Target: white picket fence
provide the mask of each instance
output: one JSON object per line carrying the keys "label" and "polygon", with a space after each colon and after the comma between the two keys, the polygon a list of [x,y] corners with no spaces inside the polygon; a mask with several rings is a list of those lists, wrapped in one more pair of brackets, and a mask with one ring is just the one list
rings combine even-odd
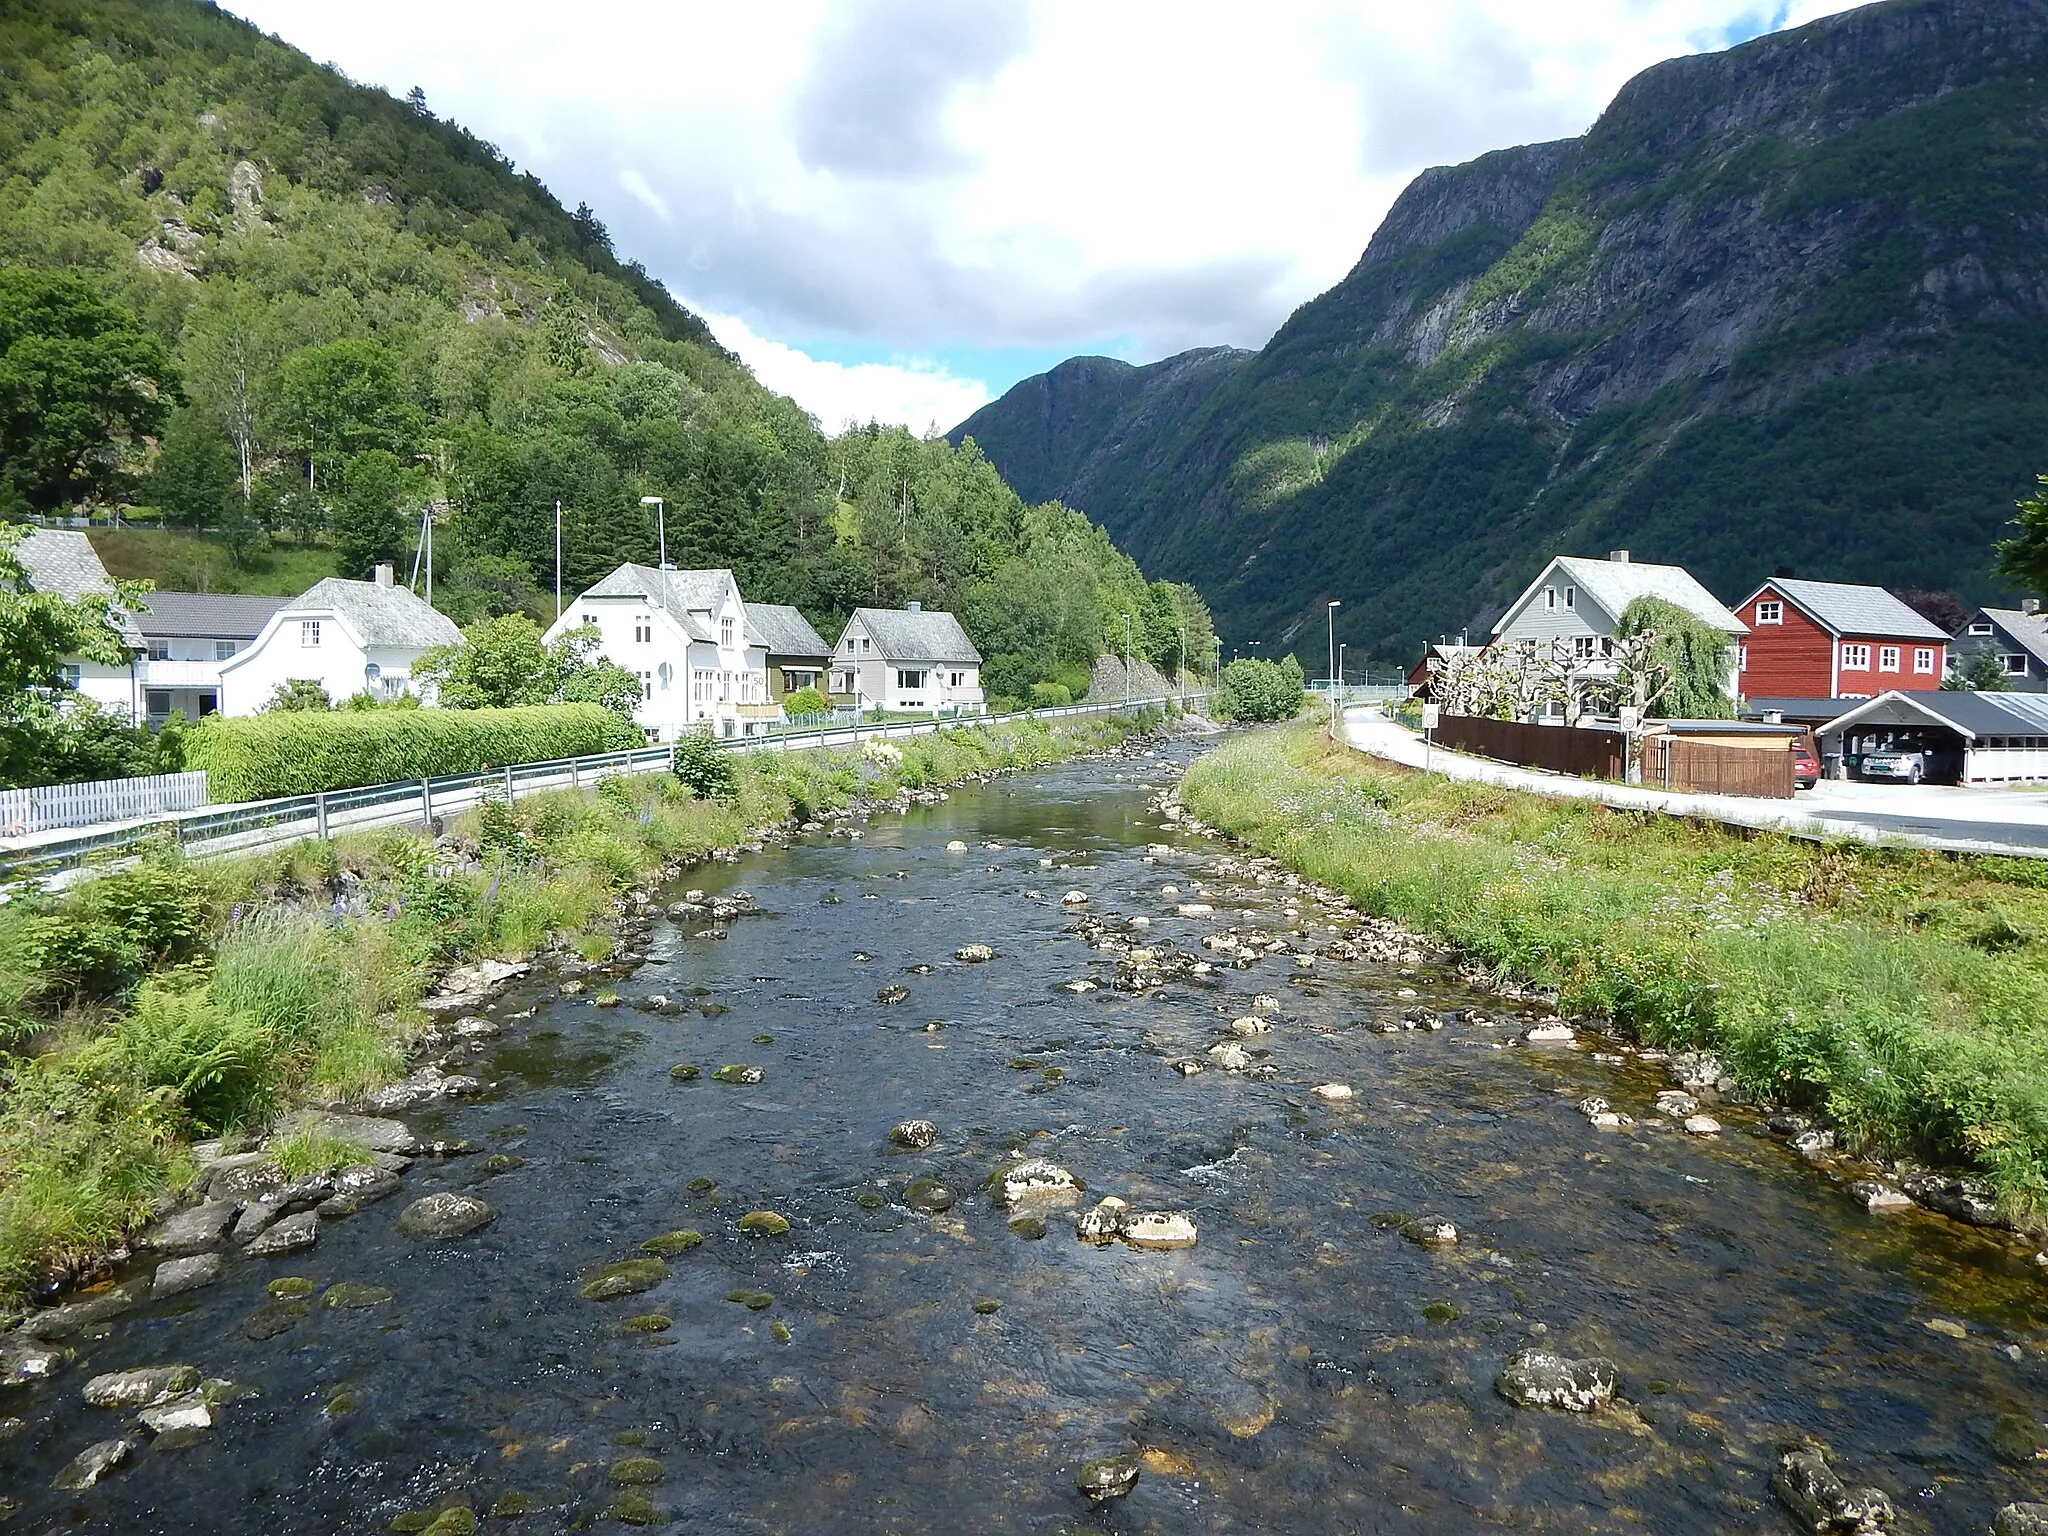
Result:
{"label": "white picket fence", "polygon": [[96,781],[0,791],[0,837],[15,837],[58,829],[124,821],[201,808],[208,804],[207,773],[197,771],[110,781]]}

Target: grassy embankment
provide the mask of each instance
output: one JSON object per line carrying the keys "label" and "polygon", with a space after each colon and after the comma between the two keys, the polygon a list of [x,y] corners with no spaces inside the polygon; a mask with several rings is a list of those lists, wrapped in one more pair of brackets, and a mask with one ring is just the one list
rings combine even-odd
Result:
{"label": "grassy embankment", "polygon": [[[78,885],[59,898],[20,896],[0,912],[0,1302],[116,1244],[164,1190],[190,1181],[192,1138],[260,1129],[292,1102],[364,1091],[400,1077],[424,1017],[413,1005],[440,970],[482,957],[521,958],[563,941],[591,960],[608,955],[618,895],[671,860],[695,860],[748,839],[749,829],[996,769],[1026,768],[1112,745],[1132,733],[1133,720],[1110,718],[952,730],[899,743],[900,759],[855,753],[751,754],[739,758],[733,797],[697,800],[673,777],[609,780],[594,793],[549,793],[464,816],[450,830],[478,853],[482,867],[452,875],[420,834],[364,833],[234,861],[189,863],[171,851]],[[368,917],[337,917],[331,907],[347,873]],[[306,1167],[349,1155],[345,1148],[306,1145],[291,1152]]]}
{"label": "grassy embankment", "polygon": [[1190,770],[1182,796],[1191,813],[1350,896],[1365,910],[1446,940],[1507,978],[1556,989],[1564,1010],[1608,1015],[1652,1044],[1713,1050],[1758,1097],[1823,1110],[1853,1141],[1976,1166],[2018,1220],[2048,1217],[2048,863],[1808,843],[1425,776],[1335,748],[1318,726],[1301,723],[1230,742]]}
{"label": "grassy embankment", "polygon": [[116,578],[151,581],[158,590],[296,597],[323,578],[338,574],[339,553],[331,546],[266,539],[238,565],[222,539],[210,534],[150,528],[92,529],[88,537],[106,569]]}

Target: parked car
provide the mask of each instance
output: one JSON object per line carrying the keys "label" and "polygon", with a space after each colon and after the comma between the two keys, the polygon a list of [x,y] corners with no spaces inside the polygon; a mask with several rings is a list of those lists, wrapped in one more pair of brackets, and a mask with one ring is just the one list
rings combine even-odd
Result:
{"label": "parked car", "polygon": [[1862,777],[1869,779],[1882,779],[1919,785],[1926,779],[1928,767],[1927,755],[1924,751],[1904,749],[1887,749],[1864,754],[1860,767]]}
{"label": "parked car", "polygon": [[1792,742],[1790,749],[1792,755],[1794,780],[1796,789],[1811,789],[1817,784],[1820,773],[1819,765],[1808,739],[1800,738]]}

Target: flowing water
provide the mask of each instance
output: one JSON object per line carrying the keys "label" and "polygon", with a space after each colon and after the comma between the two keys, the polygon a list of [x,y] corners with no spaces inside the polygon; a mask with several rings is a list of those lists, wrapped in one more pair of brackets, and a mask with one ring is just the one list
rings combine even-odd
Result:
{"label": "flowing water", "polygon": [[[754,892],[764,910],[715,942],[663,923],[623,997],[661,993],[701,1005],[681,1016],[599,1009],[540,984],[500,1000],[501,1014],[539,1003],[487,1056],[490,1099],[412,1122],[524,1160],[492,1177],[480,1156],[416,1163],[400,1195],[323,1229],[316,1249],[274,1261],[232,1261],[220,1282],[113,1321],[51,1382],[0,1396],[24,1425],[0,1446],[0,1489],[22,1503],[8,1529],[218,1533],[365,1532],[460,1501],[491,1531],[620,1530],[609,1466],[645,1457],[656,1528],[691,1532],[1790,1531],[1767,1487],[1781,1442],[1823,1440],[1851,1479],[1888,1490],[1905,1531],[1983,1532],[2001,1502],[2048,1496],[2048,1463],[2017,1463],[2012,1426],[2048,1412],[2042,1278],[2012,1241],[1917,1212],[1880,1219],[1732,1110],[1719,1140],[1690,1139],[1649,1109],[1659,1069],[1567,1048],[1501,1047],[1508,1028],[1377,1033],[1416,1002],[1513,1015],[1437,976],[1326,961],[1308,978],[1283,957],[1138,996],[1057,987],[1105,971],[1058,902],[1085,890],[1090,914],[1150,916],[1150,936],[1191,945],[1223,923],[1325,933],[1333,913],[1214,869],[1221,846],[1165,831],[1147,805],[1168,759],[1082,764],[957,791],[946,805],[872,822],[858,842],[816,835],[694,882]],[[150,1448],[86,1492],[51,1491],[57,1469],[124,1421],[79,1399],[91,1373],[175,1361],[257,1390],[192,1446]],[[1059,1219],[1039,1241],[1016,1234],[978,1186],[1019,1147],[1055,1159],[1100,1194],[1194,1215],[1199,1245],[1170,1253],[1083,1245]],[[1534,1344],[1618,1363],[1621,1400],[1588,1418],[1510,1406],[1492,1386],[1504,1359]],[[329,1310],[262,1341],[244,1329],[278,1275],[389,1288],[385,1305]],[[1278,995],[1267,1079],[1166,1066],[1203,1049],[1261,992]],[[581,1298],[578,1277],[680,1227],[705,1234],[654,1290],[604,1303]],[[501,1212],[494,1225],[455,1242],[405,1238],[393,1224],[405,1203],[437,1187],[475,1188]],[[1141,1446],[1145,1471],[1130,1497],[1097,1512],[1074,1491],[1081,1460]],[[1387,1213],[1447,1216],[1463,1241],[1434,1251],[1402,1239]],[[1595,1133],[1573,1104],[1595,1092],[1637,1118],[1631,1130]],[[1178,917],[1165,883],[1218,891],[1214,918]],[[896,1151],[886,1133],[910,1116],[937,1123],[936,1146]],[[905,1189],[928,1177],[958,1193],[946,1212],[912,1210]],[[737,1218],[763,1208],[790,1219],[787,1237],[743,1237]],[[728,1062],[761,1066],[756,1086],[708,1080]],[[1350,1103],[1324,1104],[1305,1090],[1335,1080],[1355,1087]],[[658,1310],[673,1326],[641,1334],[620,1323]],[[982,966],[951,958],[977,940],[999,952]]]}

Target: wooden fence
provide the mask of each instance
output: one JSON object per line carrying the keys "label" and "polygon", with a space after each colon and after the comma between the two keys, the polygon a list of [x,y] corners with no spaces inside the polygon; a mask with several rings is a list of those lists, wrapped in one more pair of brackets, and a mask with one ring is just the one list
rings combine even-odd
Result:
{"label": "wooden fence", "polygon": [[1766,798],[1793,798],[1795,791],[1792,756],[1785,742],[1775,741],[1769,747],[1747,748],[1695,741],[1660,734],[1641,741],[1643,785],[1683,792],[1736,795]]}
{"label": "wooden fence", "polygon": [[1623,778],[1627,747],[1625,734],[1619,730],[1591,727],[1546,726],[1487,718],[1443,715],[1433,737],[1445,747],[1511,763],[1573,775],[1616,780]]}
{"label": "wooden fence", "polygon": [[200,771],[109,781],[96,781],[0,791],[0,838],[66,828],[129,820],[201,808],[208,804],[207,773]]}

